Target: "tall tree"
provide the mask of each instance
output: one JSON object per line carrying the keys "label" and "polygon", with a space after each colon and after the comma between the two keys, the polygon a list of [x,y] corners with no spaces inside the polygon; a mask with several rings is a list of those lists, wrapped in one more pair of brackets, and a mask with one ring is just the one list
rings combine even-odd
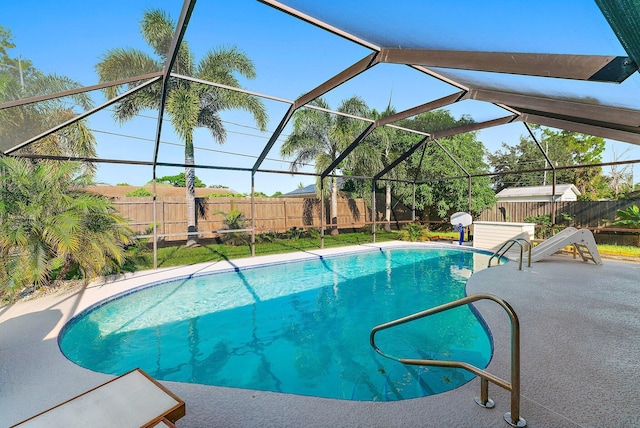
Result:
{"label": "tall tree", "polygon": [[[429,140],[423,149],[417,151],[406,160],[407,177],[420,181],[433,180],[416,186],[416,208],[422,210],[426,219],[444,219],[455,211],[469,211],[469,182],[465,179],[445,179],[449,177],[466,175],[442,148],[447,151],[471,174],[487,173],[489,168],[484,159],[485,149],[483,143],[477,139],[477,133],[472,132],[439,139],[437,143]],[[454,118],[447,109],[420,114],[414,118],[403,121],[401,126],[428,133],[432,133],[465,125],[474,122],[468,117],[464,116],[459,119]],[[494,193],[489,179],[485,177],[477,177],[472,180],[471,214],[478,214],[495,203]],[[411,204],[412,193],[406,184],[400,193],[406,206]],[[415,144],[419,138],[413,135],[403,137],[402,143],[407,148]]]}
{"label": "tall tree", "polygon": [[83,192],[82,187],[89,182],[89,176],[83,175],[80,167],[77,163],[30,162],[22,158],[0,157],[0,175],[2,182],[0,189],[0,295],[11,295],[25,286],[32,285],[40,286],[48,284],[56,267],[62,267],[57,277],[62,279],[73,266],[77,266],[86,277],[92,277],[113,271],[123,262],[124,254],[123,245],[129,242],[131,234],[125,219],[120,216],[107,198]]}
{"label": "tall tree", "polygon": [[[3,148],[10,148],[75,117],[78,109],[84,111],[92,107],[92,101],[85,93],[0,110],[0,139]],[[13,43],[10,30],[0,27],[0,102],[14,101],[20,99],[55,93],[81,87],[82,85],[64,76],[53,74],[45,74],[35,68],[29,60],[10,57],[7,51],[15,47]],[[66,127],[19,150],[19,154],[31,154],[61,156],[94,157],[96,153],[95,148],[95,139],[88,127],[87,121],[83,120]],[[95,168],[92,164],[86,163],[82,165],[88,173],[93,173]]]}
{"label": "tall tree", "polygon": [[[551,168],[539,148],[531,138],[522,136],[517,146],[509,146],[503,143],[502,149],[488,155],[489,161],[495,172],[504,173],[494,178],[494,183],[497,191],[510,187],[538,186],[551,184],[550,172],[540,171],[522,173],[518,171],[547,168]],[[541,146],[555,166],[574,166],[601,163],[605,146],[604,139],[568,131],[538,127],[534,126],[534,130],[538,131]],[[601,167],[590,168],[568,169],[558,170],[556,174],[556,182],[561,183],[570,183],[575,185],[582,194],[581,199],[591,200],[599,198],[604,190]]]}
{"label": "tall tree", "polygon": [[[225,90],[201,83],[172,78],[167,93],[166,111],[177,134],[185,142],[185,166],[188,230],[187,246],[197,245],[194,176],[194,155],[193,132],[198,127],[207,128],[216,143],[223,144],[226,139],[226,134],[220,114],[223,110],[242,109],[252,114],[257,125],[261,130],[265,130],[268,119],[264,105],[258,98],[247,94]],[[145,12],[141,21],[141,31],[145,40],[151,47],[156,57],[135,49],[114,49],[107,52],[96,67],[101,83],[162,70],[167,59],[177,24],[165,11],[154,9]],[[212,49],[196,64],[187,43],[183,41],[179,48],[173,72],[235,87],[241,87],[236,75],[251,79],[256,77],[255,67],[250,59],[236,47]],[[121,123],[132,119],[143,109],[158,109],[160,101],[160,85],[153,85],[119,102],[115,109],[114,116]],[[125,89],[112,87],[106,91],[107,97],[112,98]],[[128,90],[138,83],[126,85]]]}
{"label": "tall tree", "polygon": [[[314,161],[316,173],[321,173],[337,159],[346,147],[352,143],[362,129],[361,123],[351,118],[314,109],[301,109],[294,114],[293,123],[293,129],[281,147],[281,156],[285,158],[294,157],[290,169],[293,173],[308,162]],[[368,108],[362,99],[355,96],[342,101],[337,110],[339,112],[362,117],[368,115]],[[335,235],[339,234],[337,227],[337,213],[338,181],[333,176],[330,180],[330,214],[332,227],[331,234]],[[309,103],[314,106],[329,110],[329,104],[322,98],[318,98]],[[318,192],[320,187],[318,178],[317,185]]]}
{"label": "tall tree", "polygon": [[[380,172],[398,157],[400,148],[398,141],[397,129],[389,127],[378,127],[354,150],[353,154],[346,159],[345,166],[349,173],[358,176],[372,176]],[[383,184],[377,183],[378,187],[384,189],[385,200],[383,220],[385,224],[385,229],[390,231],[390,226],[392,207],[392,190],[397,193],[400,188],[396,187],[389,181],[381,180]],[[371,188],[371,180],[350,180],[349,187],[369,201]],[[369,119],[378,120],[393,115],[396,111],[389,102],[385,110],[381,111],[374,109],[369,113]],[[404,178],[404,165],[400,164],[385,175],[386,178]]]}

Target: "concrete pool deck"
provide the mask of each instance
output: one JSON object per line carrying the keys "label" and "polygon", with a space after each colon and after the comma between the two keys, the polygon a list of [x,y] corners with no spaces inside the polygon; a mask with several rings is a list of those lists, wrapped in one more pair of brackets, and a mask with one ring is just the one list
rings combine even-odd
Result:
{"label": "concrete pool deck", "polygon": [[[491,293],[509,302],[520,318],[521,336],[521,415],[530,427],[640,427],[640,265],[606,260],[599,266],[562,256],[554,256],[519,271],[516,262],[475,273],[467,282],[467,294]],[[474,397],[479,393],[479,380],[475,379],[460,388],[434,396],[395,402],[357,402],[172,382],[161,382],[187,403],[186,416],[177,422],[178,428],[235,427],[494,427],[507,426],[502,415],[510,410],[509,393],[491,383],[488,392],[497,405],[492,409],[483,409],[475,404]],[[113,377],[82,368],[67,360],[57,346],[57,335],[64,324],[76,313],[105,298],[141,285],[166,278],[299,257],[299,255],[271,256],[207,264],[142,272],[119,279],[0,308],[0,428],[7,427],[109,380]],[[503,310],[493,302],[485,301],[476,304],[494,336],[495,353],[487,371],[509,381],[509,319]],[[384,243],[302,253],[307,257],[398,245],[405,246],[409,243]]]}

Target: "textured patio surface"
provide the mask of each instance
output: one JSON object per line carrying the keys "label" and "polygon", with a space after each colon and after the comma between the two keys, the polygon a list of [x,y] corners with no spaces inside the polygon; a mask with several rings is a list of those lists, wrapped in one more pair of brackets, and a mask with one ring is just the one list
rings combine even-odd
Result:
{"label": "textured patio surface", "polygon": [[[519,272],[516,262],[485,270],[473,275],[466,285],[468,294],[489,293],[499,296],[511,304],[520,318],[522,373],[521,415],[531,427],[638,427],[640,421],[640,265],[605,260],[602,267],[561,256],[553,256]],[[507,427],[502,415],[510,410],[508,392],[490,384],[489,394],[496,404],[494,409],[483,409],[475,404],[474,397],[480,392],[477,379],[457,389],[435,396],[388,403],[346,401],[266,392],[169,382],[161,382],[186,402],[188,414],[176,423],[179,428],[232,427]],[[68,361],[58,349],[57,334],[69,318],[88,306],[116,293],[163,278],[229,267],[224,262],[146,272],[103,284],[94,284],[71,293],[49,296],[0,308],[0,427],[7,427],[106,381],[113,377],[84,369]],[[502,308],[491,301],[476,304],[494,336],[495,353],[488,371],[509,380],[509,320]],[[277,255],[233,262],[237,266],[283,258]],[[305,257],[334,253],[338,249],[301,254]],[[379,247],[398,245],[386,242]],[[370,244],[358,248],[378,247]]]}

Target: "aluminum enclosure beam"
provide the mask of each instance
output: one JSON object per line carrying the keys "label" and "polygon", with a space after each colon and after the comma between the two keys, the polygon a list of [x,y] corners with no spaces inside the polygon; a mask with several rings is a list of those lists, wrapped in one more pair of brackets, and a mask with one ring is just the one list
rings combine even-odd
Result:
{"label": "aluminum enclosure beam", "polygon": [[132,89],[94,108],[76,116],[69,120],[52,128],[45,132],[31,138],[30,139],[7,150],[1,152],[5,154],[10,154],[38,140],[54,133],[63,128],[81,120],[99,111],[140,90],[154,83],[158,82],[162,77],[158,76],[148,81],[143,84]]}
{"label": "aluminum enclosure beam", "polygon": [[[418,114],[437,109],[457,102],[463,99],[466,95],[466,91],[460,91],[433,101],[403,111],[378,120],[374,123],[366,128],[338,157],[333,163],[322,172],[321,177],[324,178],[334,170],[357,146],[365,138],[377,127],[387,125],[399,120],[414,116]],[[411,132],[411,130],[406,130]]]}
{"label": "aluminum enclosure beam", "polygon": [[587,123],[565,118],[556,118],[547,116],[540,112],[529,112],[523,111],[523,114],[517,119],[526,122],[533,123],[544,126],[597,136],[638,145],[640,145],[640,129],[624,128],[621,127],[617,128],[612,127],[604,123]]}
{"label": "aluminum enclosure beam", "polygon": [[421,147],[427,143],[430,137],[427,136],[423,138],[416,144],[396,159],[384,169],[375,175],[374,174],[373,180],[376,181],[378,180],[388,172],[395,168],[399,164],[410,156]]}
{"label": "aluminum enclosure beam", "polygon": [[432,138],[435,139],[466,133],[501,125],[513,122],[519,117],[515,115],[511,115],[500,118],[482,122],[473,123],[466,125],[436,132],[432,133]]}
{"label": "aluminum enclosure beam", "polygon": [[107,82],[95,85],[82,87],[60,92],[21,99],[4,103],[0,103],[0,110],[49,100],[78,94],[120,85],[138,81],[150,79],[156,77],[161,76],[162,72],[156,72],[137,76],[110,82]]}
{"label": "aluminum enclosure beam", "polygon": [[640,126],[640,111],[622,107],[617,107],[565,99],[551,98],[539,96],[487,90],[483,89],[471,89],[468,94],[469,99],[501,104],[505,104],[519,111],[523,109],[570,117],[601,122],[608,122],[612,124],[636,127]]}
{"label": "aluminum enclosure beam", "polygon": [[156,132],[156,138],[153,156],[154,165],[153,168],[153,177],[154,181],[156,168],[155,164],[157,161],[160,141],[160,137],[162,130],[162,125],[167,94],[170,74],[177,58],[178,52],[188,25],[192,13],[195,6],[196,0],[185,0],[178,21],[176,30],[167,55],[167,60],[164,65],[162,83],[162,88],[158,116]]}
{"label": "aluminum enclosure beam", "polygon": [[292,105],[282,118],[278,126],[263,149],[260,155],[252,168],[254,173],[257,171],[279,137],[296,110],[316,98],[322,95],[377,64],[377,52],[369,55],[326,81],[320,85],[295,100]]}
{"label": "aluminum enclosure beam", "polygon": [[381,48],[381,62],[389,63],[426,66],[512,74],[605,82],[620,83],[634,73],[638,68],[631,58],[616,56],[578,55],[506,52],[497,52],[433,50],[396,48]]}

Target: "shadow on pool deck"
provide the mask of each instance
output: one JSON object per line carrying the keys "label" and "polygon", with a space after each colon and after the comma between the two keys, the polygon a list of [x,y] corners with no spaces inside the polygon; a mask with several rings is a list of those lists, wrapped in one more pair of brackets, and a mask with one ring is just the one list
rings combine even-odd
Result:
{"label": "shadow on pool deck", "polygon": [[[485,270],[472,276],[467,285],[468,294],[487,292],[501,297],[512,305],[520,318],[522,374],[521,414],[530,427],[623,427],[640,426],[640,369],[640,265],[605,260],[601,267],[557,255],[518,272],[516,262]],[[481,409],[473,400],[480,390],[477,379],[459,388],[436,396],[386,403],[344,401],[247,390],[168,382],[161,382],[187,402],[187,415],[177,423],[177,427],[326,427],[331,426],[398,427],[421,426],[491,427],[507,426],[501,417],[509,410],[509,393],[492,384],[488,392],[497,404],[494,409]],[[62,326],[73,314],[106,297],[169,275],[176,276],[225,267],[219,263],[146,273],[103,285],[94,285],[72,294],[47,296],[33,301],[18,303],[0,310],[0,427],[6,427],[106,381],[113,377],[84,369],[68,361],[58,349],[57,334]],[[488,371],[509,380],[509,319],[502,309],[491,301],[475,304],[492,330],[496,347],[495,354]],[[398,245],[384,242],[381,247]],[[339,252],[332,248],[326,254]]]}

